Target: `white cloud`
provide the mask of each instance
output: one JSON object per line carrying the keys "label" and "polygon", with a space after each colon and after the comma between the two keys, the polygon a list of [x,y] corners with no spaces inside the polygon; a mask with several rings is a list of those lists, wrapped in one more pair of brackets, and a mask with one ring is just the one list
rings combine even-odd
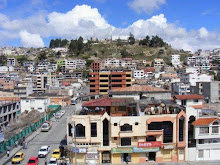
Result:
{"label": "white cloud", "polygon": [[128,6],[134,10],[139,13],[144,12],[148,14],[150,14],[156,10],[157,10],[161,7],[160,6],[166,3],[166,0],[133,0],[133,1],[128,3]]}
{"label": "white cloud", "polygon": [[[40,14],[23,19],[16,19],[12,20],[8,17],[6,15],[0,14],[0,43],[7,43],[7,41],[11,41],[17,39],[21,39],[21,44],[24,46],[32,47],[30,46],[39,47],[44,46],[43,42],[41,38],[44,38],[52,36],[57,37],[70,39],[74,39],[81,36],[85,39],[92,37],[98,37],[99,39],[108,38],[112,35],[117,36],[127,36],[131,31],[135,36],[137,38],[143,38],[147,35],[151,36],[153,35],[157,35],[164,39],[168,43],[172,45],[172,47],[179,49],[192,50],[194,51],[198,49],[212,49],[216,47],[220,47],[220,34],[210,31],[208,31],[204,26],[197,30],[193,30],[189,31],[182,27],[179,27],[177,24],[168,22],[164,14],[156,15],[148,19],[144,20],[138,20],[132,24],[125,28],[117,28],[109,24],[99,12],[97,8],[92,8],[87,5],[78,6],[78,5],[71,10],[65,13],[54,12],[47,14]],[[33,40],[33,38],[37,38],[37,40]]]}
{"label": "white cloud", "polygon": [[40,47],[44,47],[44,43],[42,39],[39,34],[33,34],[29,33],[26,31],[22,31],[18,34],[20,34],[21,42],[21,46],[26,47],[35,47],[33,48]]}

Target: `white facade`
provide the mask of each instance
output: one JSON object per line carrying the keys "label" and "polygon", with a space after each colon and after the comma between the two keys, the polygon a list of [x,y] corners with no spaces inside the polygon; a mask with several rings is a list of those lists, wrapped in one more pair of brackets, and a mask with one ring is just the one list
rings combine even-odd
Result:
{"label": "white facade", "polygon": [[0,73],[4,73],[14,71],[14,67],[12,66],[0,66]]}
{"label": "white facade", "polygon": [[174,67],[176,67],[180,66],[180,55],[176,54],[174,55],[172,55],[171,58],[171,62]]}
{"label": "white facade", "polygon": [[133,77],[136,79],[144,79],[145,78],[145,74],[144,70],[134,70],[133,73]]}
{"label": "white facade", "polygon": [[153,62],[153,66],[156,67],[160,67],[164,66],[164,60],[163,59],[159,59],[155,58]]}
{"label": "white facade", "polygon": [[181,82],[186,83],[190,83],[191,86],[196,86],[196,82],[211,82],[213,78],[211,77],[213,76],[205,74],[201,74],[193,73],[195,74],[191,73],[186,73],[188,74],[183,74],[181,77]]}
{"label": "white facade", "polygon": [[199,73],[199,69],[196,67],[186,67],[185,69],[185,73],[196,73],[194,74]]}
{"label": "white facade", "polygon": [[47,70],[48,68],[48,64],[49,66],[50,62],[39,62],[38,67],[39,70]]}
{"label": "white facade", "polygon": [[33,72],[35,71],[35,67],[33,65],[29,65],[28,67],[28,71]]}
{"label": "white facade", "polygon": [[15,58],[8,58],[7,61],[7,65],[10,66],[15,66],[16,65],[16,61]]}
{"label": "white facade", "polygon": [[183,106],[188,107],[186,106],[198,105],[202,105],[203,104],[203,100],[201,99],[190,99],[182,100],[176,99],[176,103]]}
{"label": "white facade", "polygon": [[22,98],[21,101],[21,113],[26,111],[30,112],[32,110],[37,110],[42,113],[45,112],[47,106],[49,106],[49,98]]}
{"label": "white facade", "polygon": [[56,48],[51,49],[57,53],[58,51],[61,52],[67,52],[69,50],[67,48],[59,47],[57,48]]}

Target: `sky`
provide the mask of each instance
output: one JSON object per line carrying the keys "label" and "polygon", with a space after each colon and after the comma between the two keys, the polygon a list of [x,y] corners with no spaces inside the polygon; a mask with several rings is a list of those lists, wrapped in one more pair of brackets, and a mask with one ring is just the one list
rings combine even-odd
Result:
{"label": "sky", "polygon": [[195,51],[199,49],[208,50],[220,47],[220,11],[219,9],[220,1],[218,0],[135,0],[0,0],[0,46],[44,47],[48,47],[50,40],[57,38],[75,39],[81,36],[86,40],[92,37],[101,39],[114,37],[115,38],[128,36],[130,32],[138,39],[144,38],[148,35],[150,36],[157,35],[162,38],[174,48]]}

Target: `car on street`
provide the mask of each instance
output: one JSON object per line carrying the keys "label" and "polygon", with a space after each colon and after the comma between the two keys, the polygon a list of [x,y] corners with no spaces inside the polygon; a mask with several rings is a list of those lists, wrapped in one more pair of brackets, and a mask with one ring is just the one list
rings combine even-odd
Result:
{"label": "car on street", "polygon": [[28,160],[27,165],[39,165],[39,161],[38,157],[32,157]]}
{"label": "car on street", "polygon": [[44,122],[41,127],[41,132],[48,132],[51,128],[52,127],[51,123],[47,121],[48,122]]}
{"label": "car on street", "polygon": [[12,159],[12,164],[19,164],[23,161],[25,157],[25,153],[21,152],[19,152],[15,154]]}
{"label": "car on street", "polygon": [[49,154],[50,150],[50,146],[42,146],[39,151],[38,154],[39,159],[40,158],[45,157]]}
{"label": "car on street", "polygon": [[58,112],[54,115],[56,120],[59,120],[62,116],[63,115],[59,112]]}
{"label": "car on street", "polygon": [[59,160],[61,156],[61,152],[60,149],[54,149],[51,157],[53,158],[57,158],[55,159]]}
{"label": "car on street", "polygon": [[48,165],[58,165],[57,159],[55,158],[51,158],[49,161]]}

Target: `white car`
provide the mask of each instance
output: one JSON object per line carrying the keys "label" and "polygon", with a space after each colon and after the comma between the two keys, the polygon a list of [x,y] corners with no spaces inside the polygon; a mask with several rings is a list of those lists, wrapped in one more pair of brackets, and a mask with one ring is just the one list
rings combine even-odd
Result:
{"label": "white car", "polygon": [[50,146],[42,146],[39,151],[38,154],[38,156],[39,158],[46,157],[50,151]]}
{"label": "white car", "polygon": [[58,165],[57,160],[56,158],[51,158],[48,164],[49,165]]}

